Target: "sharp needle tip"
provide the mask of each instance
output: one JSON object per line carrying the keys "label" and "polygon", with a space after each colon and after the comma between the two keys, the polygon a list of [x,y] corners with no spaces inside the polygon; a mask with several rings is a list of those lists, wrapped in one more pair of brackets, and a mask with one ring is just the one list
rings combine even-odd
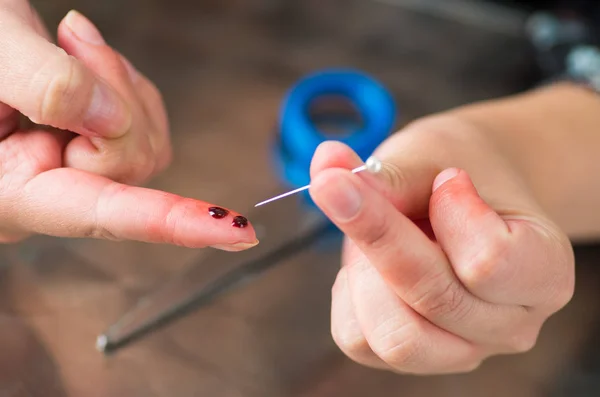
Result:
{"label": "sharp needle tip", "polygon": [[[380,161],[373,157],[372,157],[368,159],[367,163],[355,168],[356,169],[351,170],[352,173],[356,173],[368,170],[375,172],[379,172],[381,166]],[[306,190],[310,188],[310,184],[305,186],[274,197],[259,203],[254,206],[255,208],[263,205],[280,199],[297,193],[301,191]]]}

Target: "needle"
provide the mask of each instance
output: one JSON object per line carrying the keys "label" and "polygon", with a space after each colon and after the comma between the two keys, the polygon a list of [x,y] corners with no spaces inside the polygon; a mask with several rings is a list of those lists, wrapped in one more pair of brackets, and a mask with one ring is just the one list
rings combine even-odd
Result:
{"label": "needle", "polygon": [[[350,172],[354,173],[358,173],[367,170],[372,173],[376,173],[380,171],[382,167],[381,161],[376,158],[372,156],[367,159],[364,165],[355,168]],[[310,188],[310,184],[305,186],[304,186],[288,192],[269,199],[261,202],[254,206],[257,207],[280,199],[300,192],[306,190]]]}

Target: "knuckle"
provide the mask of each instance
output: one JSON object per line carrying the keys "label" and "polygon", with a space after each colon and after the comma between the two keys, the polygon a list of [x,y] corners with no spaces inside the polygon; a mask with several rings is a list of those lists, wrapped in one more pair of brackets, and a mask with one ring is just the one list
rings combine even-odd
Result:
{"label": "knuckle", "polygon": [[152,177],[157,164],[157,160],[156,156],[152,153],[146,151],[139,159],[136,165],[132,171],[132,178],[138,181],[138,183],[143,183]]}
{"label": "knuckle", "polygon": [[51,74],[46,85],[42,87],[41,98],[41,104],[36,116],[40,119],[34,122],[48,124],[59,128],[81,119],[90,100],[91,96],[91,85],[87,83],[87,70],[74,58],[65,54],[57,57],[40,70],[40,74]]}
{"label": "knuckle", "polygon": [[170,166],[173,160],[174,154],[172,145],[168,142],[163,149],[162,148],[160,167],[161,171],[164,170]]}
{"label": "knuckle", "polygon": [[116,146],[107,151],[95,159],[94,172],[98,174],[106,177],[116,182],[135,185],[143,183],[151,177],[154,171],[156,163],[155,155],[153,154],[151,149],[146,146],[132,142],[124,142],[124,146]]}
{"label": "knuckle", "polygon": [[385,224],[388,221],[384,221],[384,223],[381,227],[375,227],[364,230],[364,236],[360,240],[365,244],[375,249],[385,244],[383,242],[387,233],[388,228]]}
{"label": "knuckle", "polygon": [[110,184],[103,188],[98,197],[97,203],[94,209],[93,220],[86,225],[86,229],[82,233],[84,237],[89,238],[104,239],[114,241],[122,241],[122,239],[113,233],[109,227],[112,222],[112,214],[109,209],[113,208],[112,201],[125,189],[124,185],[115,184]]}
{"label": "knuckle", "polygon": [[173,147],[168,135],[162,137],[156,138],[150,137],[152,146],[153,146],[155,167],[155,174],[163,171],[170,166],[173,160]]}
{"label": "knuckle", "polygon": [[164,132],[168,132],[169,128],[168,118],[166,114],[164,98],[160,90],[151,80],[141,74],[139,85],[138,86],[145,98],[145,106],[151,117],[155,122],[160,130]]}
{"label": "knuckle", "polygon": [[379,174],[383,180],[392,191],[401,191],[402,188],[406,186],[406,181],[410,179],[407,174],[407,170],[391,161],[387,161],[382,163],[382,168]]}
{"label": "knuckle", "polygon": [[381,324],[373,330],[369,343],[373,351],[386,363],[396,369],[408,369],[412,368],[420,361],[421,349],[418,337],[420,333],[418,325],[413,322],[406,322],[402,324],[394,324],[396,319],[389,319]]}
{"label": "knuckle", "polygon": [[118,81],[126,81],[130,80],[129,76],[129,72],[124,62],[123,61],[124,57],[120,53],[116,51],[112,48],[108,46],[103,47],[98,49],[101,55],[103,62],[103,69],[106,71]]}
{"label": "knuckle", "polygon": [[466,364],[456,372],[458,373],[462,373],[464,374],[473,372],[480,368],[483,362],[482,360],[476,360],[470,362]]}
{"label": "knuckle", "polygon": [[125,81],[129,80],[129,73],[125,65],[122,60],[123,59],[121,55],[110,47],[105,47],[103,56],[105,64],[109,65],[109,67],[118,78],[120,81]]}
{"label": "knuckle", "polygon": [[545,310],[549,315],[557,312],[569,304],[573,297],[575,292],[575,288],[574,275],[565,275],[565,280],[558,281],[551,287],[552,291],[549,299],[546,300],[545,304],[539,306],[541,309]]}
{"label": "knuckle", "polygon": [[[391,233],[392,227],[390,218],[382,215],[376,215],[376,217],[371,217],[370,214],[363,214],[362,219],[358,219],[357,222],[364,226],[356,230],[357,240],[361,241],[361,245],[369,247],[374,250],[389,250],[391,247],[388,240],[388,237]],[[364,216],[369,217],[369,219],[363,219]]]}
{"label": "knuckle", "polygon": [[85,238],[89,238],[106,240],[111,241],[118,242],[125,241],[121,238],[119,238],[113,234],[106,228],[100,225],[94,227],[89,227],[84,231],[83,236]]}
{"label": "knuckle", "polygon": [[521,333],[514,336],[508,341],[507,346],[510,351],[516,353],[525,353],[531,350],[535,347],[538,337],[539,333],[537,330],[534,332]]}
{"label": "knuckle", "polygon": [[154,167],[154,156],[147,151],[141,150],[137,153],[133,154],[126,170],[124,177],[134,180],[144,181],[149,175],[151,171]]}
{"label": "knuckle", "polygon": [[[450,317],[454,320],[459,321],[467,317],[470,311],[470,307],[466,301],[466,295],[458,283],[452,278],[447,279],[448,275],[444,273],[436,277],[432,283],[438,284],[431,288],[423,288],[423,293],[415,299],[411,306],[415,310],[427,318],[433,318]],[[437,281],[443,277],[444,281]]]}
{"label": "knuckle", "polygon": [[163,103],[163,97],[160,90],[159,89],[152,81],[145,77],[143,77],[143,81],[144,81],[147,87],[148,93],[148,95],[153,103],[162,105]]}
{"label": "knuckle", "polygon": [[573,281],[574,282],[566,281],[564,286],[559,286],[553,300],[553,304],[551,308],[553,312],[557,312],[567,305],[572,299],[574,295],[575,290],[574,281],[574,277],[572,277]]}
{"label": "knuckle", "polygon": [[558,256],[559,269],[555,278],[555,282],[553,287],[554,291],[554,296],[550,303],[550,308],[553,313],[561,309],[569,303],[574,296],[575,288],[575,260],[572,247],[568,241],[560,248],[561,251]]}
{"label": "knuckle", "polygon": [[502,267],[503,263],[507,260],[510,243],[507,237],[498,237],[481,249],[477,250],[477,252],[468,263],[458,267],[457,272],[462,282],[469,287],[475,287],[485,285],[494,279]]}
{"label": "knuckle", "polygon": [[367,355],[372,352],[370,347],[364,336],[354,332],[348,332],[344,326],[332,326],[331,333],[332,333],[332,337],[335,343],[345,355],[355,361],[360,362],[364,361]]}

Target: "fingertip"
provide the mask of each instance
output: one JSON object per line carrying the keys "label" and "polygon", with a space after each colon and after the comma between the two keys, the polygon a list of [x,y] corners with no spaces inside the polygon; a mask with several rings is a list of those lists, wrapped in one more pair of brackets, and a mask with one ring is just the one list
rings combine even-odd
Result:
{"label": "fingertip", "polygon": [[311,184],[309,191],[316,204],[335,222],[347,222],[353,219],[359,213],[362,203],[363,198],[359,187],[352,178],[353,176],[349,171],[337,168],[330,168],[324,170],[315,177]]}
{"label": "fingertip", "polygon": [[463,283],[471,288],[476,284],[473,280],[479,280],[498,270],[497,268],[489,268],[489,264],[494,263],[506,246],[509,229],[502,218],[479,194],[467,172],[463,170],[449,169],[439,174],[434,184],[434,191],[430,203],[430,220],[436,239],[454,266],[455,271]]}
{"label": "fingertip", "polygon": [[255,241],[250,243],[246,243],[244,242],[240,243],[228,244],[216,244],[211,246],[211,248],[229,252],[239,252],[247,250],[252,248],[258,245],[260,240],[256,239],[255,240]]}
{"label": "fingertip", "polygon": [[137,83],[140,77],[140,75],[136,68],[133,65],[124,55],[120,54],[119,55],[124,66],[127,71],[132,83]]}
{"label": "fingertip", "polygon": [[130,104],[134,102],[135,97],[131,93],[131,86],[127,66],[119,54],[107,45],[102,35],[96,26],[87,18],[77,11],[71,10],[62,20],[58,29],[58,43],[63,50],[89,71],[95,80],[92,98],[83,120],[84,124],[81,130],[76,128],[77,132],[88,135],[110,138],[120,138],[131,129],[134,120],[134,110]]}
{"label": "fingertip", "polygon": [[488,205],[480,196],[468,173],[464,170],[457,168],[448,168],[439,173],[435,179],[433,185],[433,191],[430,203],[430,206],[435,215],[445,214],[441,217],[447,217],[449,211],[454,214],[453,219],[459,212],[463,217],[474,219],[486,213],[493,211]]}
{"label": "fingertip", "polygon": [[311,177],[315,176],[320,172],[328,168],[342,168],[351,169],[361,164],[362,162],[360,158],[350,147],[343,143],[338,141],[325,141],[318,146],[313,156],[310,169]]}
{"label": "fingertip", "polygon": [[434,192],[443,185],[447,182],[452,180],[458,176],[460,174],[461,170],[457,168],[448,168],[439,173],[434,180],[433,185],[433,192]]}
{"label": "fingertip", "polygon": [[81,13],[75,10],[70,10],[62,20],[59,26],[59,30],[67,29],[78,39],[89,44],[98,46],[105,45],[106,43],[102,35],[93,22],[92,22]]}

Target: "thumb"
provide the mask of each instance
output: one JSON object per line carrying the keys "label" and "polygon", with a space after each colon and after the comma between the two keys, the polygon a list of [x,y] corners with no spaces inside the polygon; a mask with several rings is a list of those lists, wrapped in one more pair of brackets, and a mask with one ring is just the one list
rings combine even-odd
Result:
{"label": "thumb", "polygon": [[516,304],[528,307],[544,306],[555,310],[562,306],[572,290],[573,281],[568,270],[573,264],[569,254],[568,241],[564,241],[539,217],[514,209],[510,215],[501,216],[480,197],[469,175],[463,170],[451,168],[439,173],[433,184],[433,192],[430,203],[430,220],[438,242],[448,257],[457,276],[466,288],[475,295],[486,301],[499,304]]}
{"label": "thumb", "polygon": [[[408,217],[418,219],[427,217],[429,199],[431,194],[431,184],[436,175],[440,170],[430,161],[426,161],[410,144],[410,137],[400,134],[396,134],[388,139],[374,154],[382,163],[382,169],[375,175],[368,173],[362,173],[361,178],[371,187],[384,197],[399,211]],[[350,169],[359,166],[362,162],[359,156],[347,145],[338,141],[326,141],[319,146],[315,152],[311,165],[311,177],[314,178],[323,171],[332,168],[341,168]]]}
{"label": "thumb", "polygon": [[[74,132],[83,135],[113,138],[121,136],[128,130],[131,123],[131,114],[124,100],[108,85],[78,61],[40,35],[33,26],[24,24],[22,20],[9,14],[2,16],[2,31],[0,35],[0,86],[4,89],[0,90],[0,101],[19,111],[36,123]],[[88,35],[87,40],[94,40],[94,35]]]}

